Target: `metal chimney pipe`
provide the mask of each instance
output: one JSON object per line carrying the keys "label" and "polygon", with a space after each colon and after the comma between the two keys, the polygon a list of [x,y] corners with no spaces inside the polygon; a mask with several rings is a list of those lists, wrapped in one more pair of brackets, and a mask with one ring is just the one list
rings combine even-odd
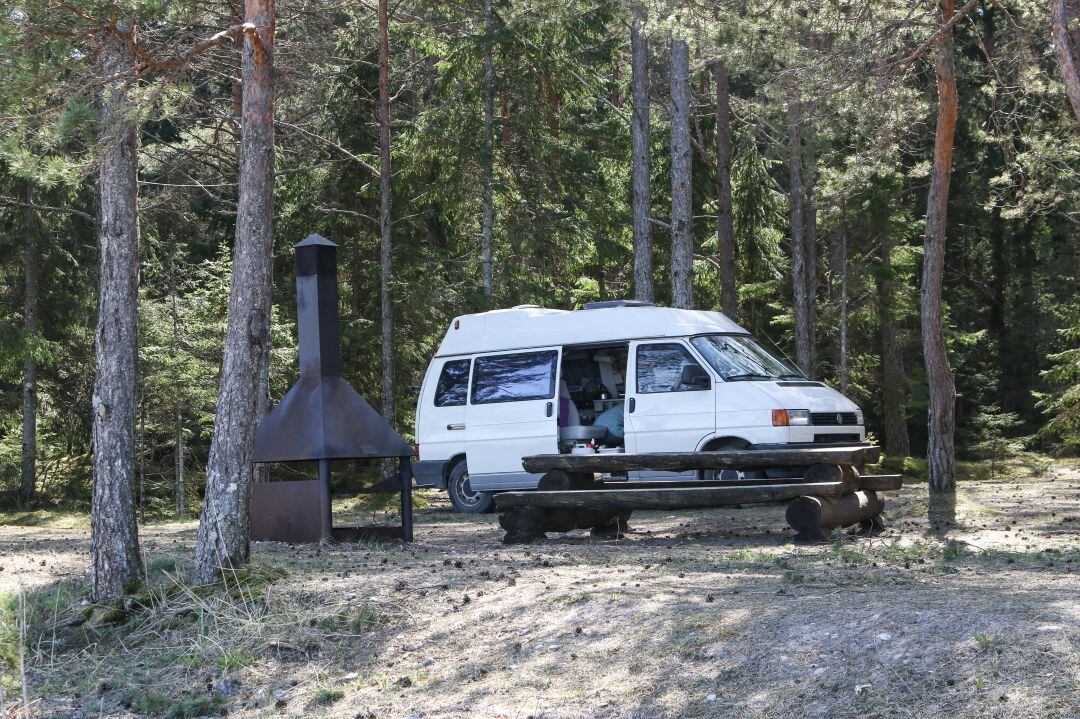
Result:
{"label": "metal chimney pipe", "polygon": [[313,234],[294,246],[295,252],[297,319],[299,342],[300,377],[339,377],[341,373],[340,342],[338,316],[338,292],[336,270],[336,244],[317,234]]}

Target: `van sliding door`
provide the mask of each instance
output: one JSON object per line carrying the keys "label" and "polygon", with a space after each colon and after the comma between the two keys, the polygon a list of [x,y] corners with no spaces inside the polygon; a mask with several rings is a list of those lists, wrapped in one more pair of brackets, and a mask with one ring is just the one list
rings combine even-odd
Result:
{"label": "van sliding door", "polygon": [[557,380],[562,348],[552,347],[519,352],[481,355],[474,360],[466,419],[466,448],[471,487],[477,491],[535,487],[540,476],[527,474],[522,467],[522,457],[534,454],[552,454],[557,452],[557,417],[558,411]]}

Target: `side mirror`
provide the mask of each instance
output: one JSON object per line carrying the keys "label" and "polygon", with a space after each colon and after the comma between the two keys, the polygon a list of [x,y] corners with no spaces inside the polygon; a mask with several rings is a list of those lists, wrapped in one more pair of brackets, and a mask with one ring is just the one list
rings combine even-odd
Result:
{"label": "side mirror", "polygon": [[700,365],[694,364],[689,364],[682,367],[680,379],[680,383],[684,386],[702,389],[706,389],[710,387],[710,379],[708,374]]}

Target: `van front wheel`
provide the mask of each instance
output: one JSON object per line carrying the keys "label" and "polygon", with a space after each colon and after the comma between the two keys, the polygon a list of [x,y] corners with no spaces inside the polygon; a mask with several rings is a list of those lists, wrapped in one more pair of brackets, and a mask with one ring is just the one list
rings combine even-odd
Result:
{"label": "van front wheel", "polygon": [[450,500],[456,510],[465,513],[485,513],[493,507],[494,501],[491,493],[473,490],[469,481],[469,476],[466,462],[460,461],[451,469],[447,484],[447,489]]}

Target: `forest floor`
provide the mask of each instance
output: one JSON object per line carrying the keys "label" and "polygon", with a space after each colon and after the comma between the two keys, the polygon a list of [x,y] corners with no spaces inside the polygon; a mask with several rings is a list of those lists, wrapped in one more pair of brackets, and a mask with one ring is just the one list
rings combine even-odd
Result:
{"label": "forest floor", "polygon": [[[840,536],[821,546],[796,546],[779,507],[636,513],[624,541],[595,541],[579,530],[532,546],[503,546],[496,517],[453,514],[438,494],[416,515],[416,544],[305,546],[256,543],[252,568],[229,578],[229,591],[192,589],[181,580],[194,543],[194,522],[149,524],[141,532],[153,594],[150,608],[135,608],[119,626],[71,625],[86,595],[89,541],[85,520],[43,515],[11,516],[0,530],[0,647],[5,665],[6,716],[21,717],[24,685],[33,716],[50,717],[386,717],[1076,717],[1080,709],[1080,464],[1056,463],[1038,477],[1014,467],[1006,479],[961,482],[954,507],[930,507],[925,482],[887,496],[888,531],[877,539]],[[18,587],[26,593],[25,681],[18,672]]]}

